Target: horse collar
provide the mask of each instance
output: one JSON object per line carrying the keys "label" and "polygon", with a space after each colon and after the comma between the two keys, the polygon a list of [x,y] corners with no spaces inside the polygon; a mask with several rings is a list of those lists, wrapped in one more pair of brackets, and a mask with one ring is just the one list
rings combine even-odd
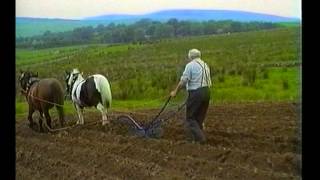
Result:
{"label": "horse collar", "polygon": [[27,92],[28,94],[28,92],[30,89],[30,88],[34,83],[39,81],[39,79],[37,78],[30,78],[27,84],[26,90]]}
{"label": "horse collar", "polygon": [[78,78],[79,73],[75,73],[74,75],[75,75],[72,80],[71,85],[72,88],[74,84]]}
{"label": "horse collar", "polygon": [[[83,80],[79,82],[75,88],[74,95],[77,99],[77,97],[76,94],[78,86],[83,82],[87,80],[85,79],[83,79]],[[79,96],[79,100],[78,103],[79,101],[79,106],[82,107],[86,106],[86,104],[81,101]]]}

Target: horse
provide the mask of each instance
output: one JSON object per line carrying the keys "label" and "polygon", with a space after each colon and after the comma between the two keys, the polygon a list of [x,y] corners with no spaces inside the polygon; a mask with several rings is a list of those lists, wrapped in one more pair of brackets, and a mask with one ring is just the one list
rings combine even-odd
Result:
{"label": "horse", "polygon": [[22,88],[21,93],[25,96],[29,106],[28,121],[29,119],[29,126],[32,130],[34,124],[32,116],[35,111],[38,111],[40,114],[39,124],[40,128],[40,132],[43,132],[42,121],[44,115],[46,119],[47,125],[52,129],[51,122],[51,118],[49,112],[49,110],[55,106],[58,113],[60,124],[62,128],[64,125],[64,111],[63,107],[64,103],[64,91],[61,83],[57,79],[53,78],[48,78],[42,79],[38,78],[38,73],[34,74],[33,72],[27,71],[20,71],[21,75],[20,74],[19,80],[21,88]]}
{"label": "horse", "polygon": [[103,126],[109,123],[107,116],[107,109],[111,107],[112,100],[112,96],[109,82],[106,77],[100,74],[96,74],[88,76],[85,80],[83,77],[81,72],[76,68],[70,72],[66,71],[66,76],[65,80],[67,85],[67,89],[66,90],[68,94],[71,98],[77,112],[78,116],[77,124],[84,124],[83,112],[85,107],[94,107],[100,111],[102,115],[102,124]]}

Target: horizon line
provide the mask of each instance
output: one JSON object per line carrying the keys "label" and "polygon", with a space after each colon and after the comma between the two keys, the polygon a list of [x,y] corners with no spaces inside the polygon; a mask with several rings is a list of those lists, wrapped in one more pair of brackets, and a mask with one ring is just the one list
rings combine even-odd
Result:
{"label": "horizon line", "polygon": [[156,13],[166,11],[181,11],[185,10],[204,11],[229,11],[240,12],[251,13],[256,14],[273,16],[277,17],[288,18],[297,19],[301,21],[302,17],[294,16],[284,16],[266,13],[261,12],[249,11],[240,10],[222,9],[190,9],[186,8],[180,9],[175,8],[171,9],[166,9],[153,11],[141,13],[135,14],[137,13],[107,13],[95,15],[88,16],[82,17],[58,17],[48,17],[30,16],[16,16],[16,18],[30,18],[47,19],[51,19],[70,20],[86,20],[86,18],[96,17],[103,16],[111,16],[115,15],[115,16],[119,15],[128,16],[141,16]]}

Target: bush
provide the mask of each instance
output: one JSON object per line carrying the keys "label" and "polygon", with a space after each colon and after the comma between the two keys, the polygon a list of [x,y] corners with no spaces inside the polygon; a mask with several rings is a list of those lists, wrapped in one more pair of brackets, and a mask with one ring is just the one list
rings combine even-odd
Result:
{"label": "bush", "polygon": [[223,76],[225,73],[225,69],[226,68],[222,67],[220,72]]}
{"label": "bush", "polygon": [[242,84],[244,86],[249,86],[249,82],[248,79],[243,79]]}
{"label": "bush", "polygon": [[282,85],[284,90],[290,89],[289,88],[289,84],[287,79],[283,80],[282,81]]}
{"label": "bush", "polygon": [[268,70],[265,70],[263,73],[263,79],[268,79],[269,78],[269,74]]}
{"label": "bush", "polygon": [[242,69],[238,69],[237,71],[237,75],[242,75]]}
{"label": "bush", "polygon": [[251,86],[255,83],[256,77],[256,68],[251,68],[247,70],[243,73],[243,85],[246,86]]}
{"label": "bush", "polygon": [[218,78],[219,83],[220,82],[224,82],[225,80],[224,75],[219,75]]}
{"label": "bush", "polygon": [[233,68],[229,70],[228,73],[230,75],[235,75],[236,74],[236,70],[237,69]]}
{"label": "bush", "polygon": [[237,75],[242,75],[245,70],[243,63],[242,65],[240,62],[237,66],[236,71],[237,69]]}

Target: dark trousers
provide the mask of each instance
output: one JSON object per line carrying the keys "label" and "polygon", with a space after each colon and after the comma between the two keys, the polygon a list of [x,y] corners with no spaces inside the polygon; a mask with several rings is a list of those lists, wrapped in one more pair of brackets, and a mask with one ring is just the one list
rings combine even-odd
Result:
{"label": "dark trousers", "polygon": [[188,130],[190,135],[191,135],[192,140],[200,142],[205,142],[206,140],[205,136],[203,132],[203,124],[207,111],[209,105],[210,95],[209,88],[207,87],[203,87],[196,90],[192,90],[188,91],[189,95],[187,100],[186,121],[187,130]]}

